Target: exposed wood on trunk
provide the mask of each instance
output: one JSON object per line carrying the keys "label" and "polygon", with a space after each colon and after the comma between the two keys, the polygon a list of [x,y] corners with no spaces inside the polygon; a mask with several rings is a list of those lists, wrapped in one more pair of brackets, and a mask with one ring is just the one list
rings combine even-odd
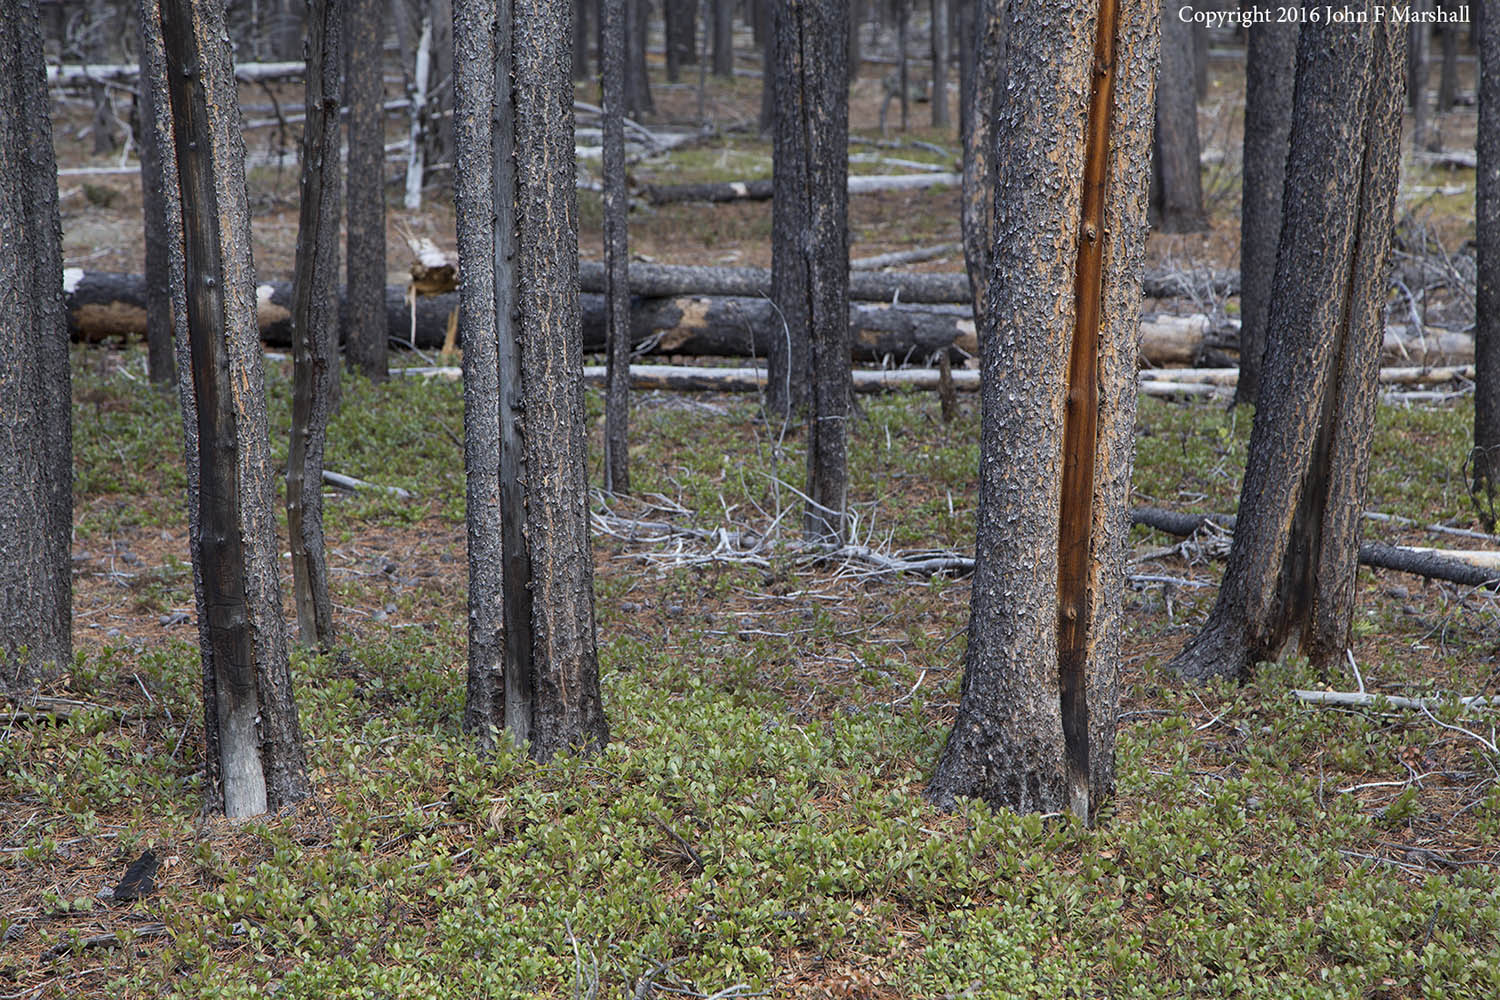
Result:
{"label": "exposed wood on trunk", "polygon": [[342,0],[312,0],[308,9],[306,124],[303,136],[299,218],[292,311],[294,372],[291,434],[287,462],[287,517],[299,638],[306,645],[331,650],[335,636],[322,522],[323,452],[338,379],[340,186],[341,174],[339,114],[344,53]]}
{"label": "exposed wood on trunk", "polygon": [[196,409],[197,477],[198,536],[193,553],[205,588],[199,615],[207,620],[208,643],[204,645],[206,698],[213,700],[225,813],[232,816],[251,815],[298,801],[310,794],[282,623],[261,349],[257,339],[243,147],[228,38],[220,5],[207,0],[164,0],[160,10],[177,171],[181,185],[188,337]]}
{"label": "exposed wood on trunk", "polygon": [[161,72],[161,66],[146,66],[148,59],[160,59],[161,40],[149,41],[144,34],[149,31],[160,32],[159,22],[137,16],[138,42],[142,66],[137,82],[137,93],[142,121],[138,138],[144,224],[144,268],[146,277],[147,355],[149,378],[158,384],[175,385],[177,378],[173,340],[168,251],[169,234],[166,217],[162,153],[156,131],[147,124],[155,119],[158,112],[153,106],[155,92],[147,83]]}
{"label": "exposed wood on trunk", "polygon": [[347,248],[348,300],[345,307],[347,360],[350,368],[376,381],[386,378],[388,342],[385,318],[386,232],[383,90],[384,0],[346,0],[346,99],[348,103],[347,206]]}
{"label": "exposed wood on trunk", "polygon": [[72,665],[72,454],[69,358],[63,305],[59,295],[62,267],[56,171],[37,6],[33,2],[7,6],[0,24],[0,172],[0,344],[0,540],[0,690],[27,690]]}
{"label": "exposed wood on trunk", "polygon": [[[1144,257],[1151,77],[1156,58],[1160,7],[1156,3],[1071,0],[1011,0],[1004,87],[996,103],[996,180],[990,299],[980,340],[983,384],[979,505],[968,645],[957,717],[927,792],[940,806],[966,795],[1021,811],[1058,812],[1081,806],[1096,810],[1113,789],[1121,589],[1124,583],[1125,517],[1133,444],[1137,326]],[[1087,559],[1082,563],[1092,624],[1078,653],[1084,663],[1066,727],[1063,718],[1060,534],[1070,331],[1093,326],[1076,294],[1093,265],[1078,266],[1090,224],[1103,247],[1098,266],[1097,420],[1086,517]],[[1092,178],[1102,205],[1102,223],[1084,212],[1085,177]],[[1069,758],[1086,752],[1084,789]],[[1114,58],[1099,59],[1095,44],[1113,45]]]}
{"label": "exposed wood on trunk", "polygon": [[606,341],[609,375],[605,404],[604,487],[608,493],[629,493],[628,426],[629,413],[630,293],[628,281],[628,194],[626,190],[623,114],[625,60],[624,43],[625,0],[600,0],[601,14],[603,134],[604,222]]}
{"label": "exposed wood on trunk", "polygon": [[425,166],[423,132],[428,125],[425,120],[432,51],[433,25],[429,15],[423,19],[415,56],[415,66],[410,103],[410,125],[403,206],[408,212],[420,209]]}

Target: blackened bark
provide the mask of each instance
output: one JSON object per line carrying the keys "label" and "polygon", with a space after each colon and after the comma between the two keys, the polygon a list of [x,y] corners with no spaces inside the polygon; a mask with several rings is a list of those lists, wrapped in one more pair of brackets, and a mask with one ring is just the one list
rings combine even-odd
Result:
{"label": "blackened bark", "polygon": [[0,301],[0,433],[0,690],[26,690],[71,665],[71,565],[72,495],[71,406],[68,344],[62,294],[62,261],[56,173],[38,6],[26,0],[9,7],[0,22],[0,131]]}
{"label": "blackened bark", "polygon": [[466,727],[483,746],[502,726],[541,760],[563,750],[591,751],[609,740],[598,685],[585,467],[577,279],[577,223],[571,81],[566,70],[571,7],[560,0],[459,0],[460,106],[459,222],[464,297],[466,436],[469,505],[471,649]]}
{"label": "blackened bark", "polygon": [[294,803],[310,793],[282,626],[262,358],[255,320],[255,286],[249,236],[249,215],[243,168],[245,156],[229,44],[221,5],[211,0],[167,0],[160,7],[177,171],[181,183],[187,318],[196,409],[199,539],[193,555],[205,587],[200,612],[207,622],[205,698],[214,699],[224,806],[228,815],[248,815]]}
{"label": "blackened bark", "polygon": [[1160,63],[1156,88],[1156,133],[1153,166],[1157,181],[1153,206],[1153,222],[1163,231],[1171,233],[1196,232],[1207,228],[1202,191],[1196,93],[1194,78],[1194,50],[1192,26],[1178,17],[1185,0],[1164,0],[1162,16]]}
{"label": "blackened bark", "polygon": [[[587,80],[589,76],[589,54],[588,49],[590,0],[575,0],[574,7],[572,64],[572,76],[575,81]],[[668,52],[667,59],[669,79],[675,81],[674,68],[675,64],[674,55],[671,49],[670,14],[668,14]],[[602,39],[603,26],[601,18],[599,33]],[[602,51],[600,57],[602,63]]]}
{"label": "blackened bark", "polygon": [[1246,84],[1241,222],[1241,325],[1239,359],[1240,372],[1234,402],[1253,405],[1258,395],[1266,326],[1276,262],[1276,249],[1282,225],[1282,200],[1294,94],[1297,30],[1296,23],[1257,23],[1249,33],[1246,61]]}
{"label": "blackened bark", "polygon": [[624,84],[624,0],[601,0],[603,30],[602,81],[604,118],[603,127],[604,243],[606,279],[607,377],[605,412],[605,440],[604,487],[607,493],[629,493],[628,442],[630,337],[630,295],[628,281],[628,194],[626,190],[622,108]]}
{"label": "blackened bark", "polygon": [[168,255],[168,233],[164,203],[162,157],[155,130],[148,124],[155,119],[157,112],[152,103],[156,96],[148,84],[161,69],[147,65],[149,58],[160,58],[161,40],[149,41],[144,32],[154,30],[159,34],[159,20],[137,17],[140,69],[137,85],[137,99],[142,119],[139,135],[144,230],[144,268],[147,297],[147,356],[149,377],[153,382],[164,385],[175,385],[177,377],[174,352]]}
{"label": "blackened bark", "polygon": [[1318,666],[1343,656],[1354,602],[1359,531],[1376,403],[1386,269],[1399,168],[1404,27],[1381,24],[1305,24],[1300,28],[1293,124],[1285,187],[1283,227],[1267,332],[1262,381],[1232,549],[1216,605],[1203,629],[1173,661],[1174,668],[1188,677],[1245,677],[1256,662],[1277,658],[1292,641]]}
{"label": "blackened bark", "polygon": [[776,74],[779,67],[775,49],[777,9],[780,5],[773,0],[760,0],[760,16],[766,25],[762,44],[762,63],[761,100],[758,121],[761,136],[774,135],[776,127],[776,103],[777,97]]}
{"label": "blackened bark", "polygon": [[932,126],[946,129],[950,124],[947,90],[949,42],[949,0],[931,0],[931,37],[932,59],[931,100]]}
{"label": "blackened bark", "polygon": [[1424,148],[1428,142],[1429,112],[1427,94],[1427,83],[1429,76],[1429,48],[1431,24],[1419,23],[1420,17],[1429,14],[1434,0],[1410,0],[1408,9],[1419,18],[1408,26],[1409,36],[1407,52],[1407,100],[1413,114],[1412,145],[1413,150]]}
{"label": "blackened bark", "polygon": [[1475,418],[1472,489],[1486,530],[1494,530],[1500,484],[1500,2],[1484,0],[1476,5],[1475,40],[1479,58],[1479,116],[1476,145],[1477,167],[1476,210],[1476,371]]}
{"label": "blackened bark", "polygon": [[862,61],[861,41],[859,28],[866,21],[868,0],[851,0],[849,7],[849,21],[847,57],[848,76],[851,83],[859,77]]}
{"label": "blackened bark", "polygon": [[733,6],[731,0],[712,0],[712,35],[713,39],[712,52],[713,72],[716,76],[729,77],[733,76]]}
{"label": "blackened bark", "polygon": [[[909,28],[911,0],[894,0],[897,23],[898,47],[898,82],[901,113],[901,128],[904,133],[909,127],[910,82],[909,75]],[[884,118],[882,117],[882,130],[884,127]]]}
{"label": "blackened bark", "polygon": [[766,81],[775,89],[774,104],[772,238],[772,280],[771,299],[779,316],[767,355],[766,411],[781,418],[806,410],[810,397],[807,286],[804,235],[809,222],[806,216],[806,141],[799,102],[803,53],[793,9],[789,4],[775,3],[772,44],[775,64]]}
{"label": "blackened bark", "polygon": [[966,151],[971,129],[975,63],[980,20],[979,9],[986,0],[952,0],[956,5],[956,32],[958,55],[959,83],[959,138]]}
{"label": "blackened bark", "polygon": [[847,4],[841,0],[801,0],[778,25],[778,50],[791,53],[791,72],[784,82],[787,96],[781,112],[800,133],[800,188],[794,191],[793,216],[801,222],[794,234],[795,255],[772,265],[801,269],[810,380],[808,388],[810,409],[807,439],[806,533],[816,540],[837,541],[844,539],[847,496],[847,428],[851,391],[848,313],[847,170],[848,115],[847,32],[849,27]]}
{"label": "blackened bark", "polygon": [[626,31],[625,108],[628,116],[637,116],[654,113],[654,101],[651,93],[646,54],[650,6],[649,0],[626,0]]}
{"label": "blackened bark", "polygon": [[384,302],[386,269],[385,138],[383,96],[384,0],[346,0],[346,61],[345,96],[348,106],[347,202],[347,247],[346,360],[350,368],[377,382],[387,377],[388,349]]}
{"label": "blackened bark", "polygon": [[305,91],[306,118],[303,137],[299,221],[292,310],[294,379],[291,434],[287,462],[287,516],[299,637],[303,644],[331,649],[335,635],[322,524],[323,454],[338,376],[340,176],[340,117],[344,13],[341,0],[312,0],[309,4]]}
{"label": "blackened bark", "polygon": [[1003,0],[969,0],[978,20],[974,24],[974,64],[970,71],[973,89],[966,96],[970,125],[964,137],[963,190],[961,225],[966,265],[976,317],[982,316],[988,306],[988,288],[994,239],[995,137],[994,127],[998,97],[1003,90],[1007,5]]}
{"label": "blackened bark", "polygon": [[[1441,61],[1439,85],[1436,108],[1439,115],[1444,117],[1453,108],[1457,95],[1458,74],[1457,67],[1459,29],[1457,23],[1445,23],[1439,27],[1441,34]],[[1456,13],[1461,4],[1451,0],[1444,0],[1442,8],[1449,13]],[[1482,3],[1476,6],[1476,14],[1478,7],[1482,7]]]}
{"label": "blackened bark", "polygon": [[697,40],[696,33],[698,0],[664,0],[664,25],[667,73],[669,81],[678,82],[681,67],[697,64]]}
{"label": "blackened bark", "polygon": [[[1004,86],[995,127],[997,159],[1012,168],[997,172],[991,304],[980,341],[983,379],[980,496],[969,640],[958,715],[927,793],[942,806],[968,795],[1021,811],[1055,812],[1082,806],[1079,787],[1069,788],[1069,756],[1086,768],[1088,808],[1095,811],[1112,790],[1119,631],[1134,411],[1135,343],[1144,252],[1151,79],[1157,44],[1159,4],[1045,0],[1011,0]],[[1068,357],[1091,310],[1086,295],[1098,296],[1097,419],[1087,517],[1085,638],[1064,638],[1060,545]],[[1066,736],[1060,654],[1069,650],[1080,659],[1081,689],[1073,691]],[[1102,215],[1085,213],[1085,191],[1103,198]],[[1085,264],[1084,247],[1097,247],[1094,264]],[[1092,73],[1096,63],[1114,72]]]}

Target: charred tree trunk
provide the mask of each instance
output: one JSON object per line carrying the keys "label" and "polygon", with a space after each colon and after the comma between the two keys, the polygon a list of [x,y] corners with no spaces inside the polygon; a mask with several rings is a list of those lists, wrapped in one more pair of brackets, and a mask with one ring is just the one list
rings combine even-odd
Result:
{"label": "charred tree trunk", "polygon": [[181,186],[188,336],[193,388],[196,444],[198,528],[193,555],[204,586],[199,613],[207,622],[205,709],[218,749],[218,760],[209,766],[210,779],[221,781],[225,814],[238,817],[281,808],[310,794],[282,624],[261,349],[257,335],[248,205],[243,171],[245,155],[229,44],[221,5],[213,0],[164,0],[160,10],[177,171]]}
{"label": "charred tree trunk", "polygon": [[1194,78],[1194,47],[1192,26],[1179,17],[1184,0],[1165,0],[1162,13],[1160,64],[1156,89],[1156,132],[1153,163],[1153,224],[1168,233],[1196,232],[1207,228],[1202,191],[1196,92]]}
{"label": "charred tree trunk", "polygon": [[137,16],[140,68],[137,84],[137,98],[142,120],[139,132],[145,268],[147,300],[147,356],[149,378],[160,385],[175,385],[177,378],[174,352],[168,253],[169,235],[166,218],[162,155],[155,130],[148,124],[156,119],[157,111],[152,105],[155,95],[148,82],[160,72],[160,67],[148,66],[148,58],[159,57],[161,42],[146,39],[145,32],[154,30],[159,34],[159,21]]}
{"label": "charred tree trunk", "polygon": [[646,59],[647,33],[650,7],[649,0],[626,0],[626,25],[625,34],[626,56],[625,79],[625,114],[633,117],[654,113],[654,103],[651,91]]}
{"label": "charred tree trunk", "polygon": [[970,0],[972,9],[977,9],[978,20],[974,25],[974,63],[971,73],[973,90],[967,94],[970,125],[964,138],[963,191],[961,222],[966,264],[977,322],[989,308],[988,289],[994,240],[995,126],[999,96],[1002,92],[1005,58],[1007,5],[1005,0]]}
{"label": "charred tree trunk", "polygon": [[303,644],[330,650],[335,636],[322,523],[323,453],[338,375],[340,176],[340,140],[341,72],[343,68],[343,0],[311,0],[308,12],[307,67],[305,86],[306,120],[303,139],[298,238],[293,285],[294,379],[291,434],[287,462],[287,516],[299,637]]}
{"label": "charred tree trunk", "polygon": [[[1440,26],[1441,38],[1441,65],[1436,108],[1440,116],[1445,116],[1452,110],[1457,96],[1458,74],[1457,64],[1459,36],[1458,23],[1449,22]],[[1447,13],[1454,14],[1461,5],[1453,0],[1444,0],[1442,7]]]}
{"label": "charred tree trunk", "polygon": [[767,356],[768,387],[765,402],[768,413],[783,418],[806,409],[810,398],[808,329],[811,321],[807,311],[808,292],[802,240],[808,220],[801,214],[805,208],[808,179],[806,172],[807,140],[798,101],[803,52],[797,41],[798,25],[789,4],[775,3],[771,49],[775,62],[763,85],[774,87],[772,242],[772,299],[780,325],[774,329]]}
{"label": "charred tree trunk", "polygon": [[859,76],[863,59],[859,29],[866,19],[868,0],[851,0],[849,7],[849,20],[847,58],[848,75],[851,85]]}
{"label": "charred tree trunk", "polygon": [[949,44],[949,0],[931,0],[931,38],[932,60],[931,97],[932,126],[936,128],[948,128],[950,123],[947,89]]}
{"label": "charred tree trunk", "polygon": [[1093,813],[1113,789],[1118,656],[1134,411],[1135,341],[1144,255],[1151,98],[1160,6],[1153,1],[1011,0],[1004,86],[998,100],[996,157],[1008,167],[998,173],[991,301],[983,337],[980,496],[969,639],[957,718],[927,793],[942,806],[967,795],[1020,811]]}
{"label": "charred tree trunk", "polygon": [[1405,26],[1378,24],[1301,25],[1282,231],[1268,325],[1262,380],[1232,548],[1216,605],[1203,629],[1172,663],[1185,676],[1244,678],[1255,663],[1276,658],[1293,642],[1316,664],[1325,665],[1344,653],[1354,601],[1360,524],[1376,404],[1386,270],[1398,177]]}
{"label": "charred tree trunk", "polygon": [[71,610],[72,453],[69,354],[61,287],[63,278],[56,174],[40,23],[36,3],[23,1],[9,8],[0,20],[0,62],[7,68],[0,76],[0,246],[0,354],[0,505],[0,690],[24,691],[72,665]]}
{"label": "charred tree trunk", "polygon": [[714,76],[733,77],[733,8],[731,0],[712,0],[712,28],[713,38],[712,55]]}
{"label": "charred tree trunk", "polygon": [[[844,538],[847,495],[847,429],[851,392],[848,310],[847,171],[848,116],[847,33],[849,27],[847,3],[842,0],[800,0],[778,24],[778,48],[782,55],[786,99],[781,102],[784,119],[801,134],[795,173],[803,182],[789,194],[790,245],[778,245],[773,268],[800,271],[797,283],[804,297],[799,310],[805,317],[808,355],[810,413],[807,437],[806,533],[815,540],[840,541]],[[778,201],[782,200],[780,172],[783,162],[777,149]]]}
{"label": "charred tree trunk", "polygon": [[[667,80],[672,83],[680,82],[682,67],[693,63],[696,47],[696,0],[664,0],[663,11],[665,50],[665,64]],[[607,28],[601,28],[601,41],[607,40]],[[603,23],[602,5],[608,0],[601,0],[601,27]],[[623,32],[623,15],[619,24]],[[601,75],[603,58],[601,51]]]}
{"label": "charred tree trunk", "polygon": [[1429,45],[1431,33],[1431,25],[1422,21],[1422,17],[1430,14],[1433,0],[1410,0],[1408,9],[1415,17],[1409,28],[1407,59],[1407,99],[1413,115],[1412,146],[1413,151],[1427,147],[1429,124],[1427,94],[1427,83],[1429,76]]}
{"label": "charred tree trunk", "polygon": [[[909,37],[910,7],[912,0],[895,0],[895,9],[898,43],[898,81],[902,131],[906,132],[909,127],[910,82],[909,75]],[[884,125],[884,117],[881,121],[883,131]]]}
{"label": "charred tree trunk", "polygon": [[350,368],[377,382],[387,377],[388,343],[385,320],[386,240],[384,90],[383,80],[384,0],[346,0],[346,67],[345,95],[348,105],[347,204],[347,252],[346,359]]}
{"label": "charred tree trunk", "polygon": [[458,210],[462,284],[470,592],[470,652],[465,728],[484,747],[503,730],[540,760],[566,750],[588,752],[609,740],[598,687],[584,448],[581,355],[579,333],[572,85],[565,68],[571,7],[560,0],[458,0],[455,30],[460,56]]}
{"label": "charred tree trunk", "polygon": [[1246,61],[1246,85],[1241,222],[1241,326],[1239,359],[1240,373],[1234,402],[1254,405],[1258,394],[1267,320],[1276,265],[1276,251],[1282,223],[1282,203],[1295,79],[1297,24],[1264,23],[1255,25],[1249,33]]}
{"label": "charred tree trunk", "polygon": [[1477,174],[1476,207],[1476,373],[1474,450],[1472,458],[1472,490],[1486,530],[1493,531],[1497,520],[1497,496],[1500,492],[1500,2],[1484,0],[1476,5],[1475,40],[1479,58],[1478,87],[1479,117],[1476,146]]}
{"label": "charred tree trunk", "polygon": [[761,0],[760,16],[766,23],[766,38],[760,43],[760,135],[774,137],[776,130],[776,70],[779,64],[776,59],[776,20],[779,15],[775,11],[780,5],[773,0]]}
{"label": "charred tree trunk", "polygon": [[988,0],[952,0],[957,4],[956,21],[959,79],[959,139],[967,154],[968,144],[973,122],[972,114],[976,53],[982,17],[980,11]]}
{"label": "charred tree trunk", "polygon": [[630,337],[630,295],[628,281],[628,193],[626,189],[623,119],[621,110],[624,86],[624,0],[601,0],[604,48],[602,53],[604,232],[608,380],[606,385],[604,488],[609,493],[629,493],[628,445]]}
{"label": "charred tree trunk", "polygon": [[[589,28],[590,0],[575,0],[574,7],[572,60],[572,77],[576,82],[589,79],[589,63],[588,40],[590,35]],[[676,78],[674,74],[675,63],[671,40],[670,10],[667,15],[668,46],[667,61],[669,79],[675,82]],[[604,29],[601,15],[598,35],[602,38]],[[602,64],[602,50],[599,57]]]}

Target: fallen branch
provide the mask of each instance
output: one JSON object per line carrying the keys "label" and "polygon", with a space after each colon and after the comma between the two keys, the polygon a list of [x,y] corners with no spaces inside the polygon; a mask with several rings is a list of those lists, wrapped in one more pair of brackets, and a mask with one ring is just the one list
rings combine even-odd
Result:
{"label": "fallen branch", "polygon": [[[645,192],[647,200],[652,206],[690,202],[721,203],[735,201],[765,201],[773,197],[773,181],[762,180],[670,185],[647,185]],[[908,175],[853,175],[848,177],[848,193],[852,195],[902,190],[916,190],[934,187],[949,187],[961,184],[962,174],[946,172]]]}
{"label": "fallen branch", "polygon": [[1398,708],[1417,710],[1429,710],[1453,703],[1466,707],[1500,707],[1500,696],[1474,696],[1458,698],[1452,703],[1449,699],[1435,698],[1413,698],[1364,692],[1348,692],[1294,689],[1291,693],[1299,700],[1312,704],[1358,707],[1371,707],[1378,704]]}
{"label": "fallen branch", "polygon": [[351,492],[357,492],[361,490],[375,490],[385,492],[404,500],[412,499],[412,494],[403,488],[370,483],[356,478],[323,469],[323,481],[338,488]]}
{"label": "fallen branch", "polygon": [[865,258],[857,258],[850,261],[851,270],[872,270],[925,261],[947,256],[962,251],[961,243],[945,243],[904,251],[887,253]]}
{"label": "fallen branch", "polygon": [[[1377,542],[1363,542],[1359,549],[1359,562],[1363,565],[1397,571],[1472,587],[1486,587],[1500,590],[1500,571],[1481,568],[1464,561],[1443,550],[1410,548]],[[1232,515],[1194,515],[1148,507],[1139,507],[1132,510],[1131,522],[1182,537],[1191,535],[1206,524],[1212,524],[1224,530],[1232,530],[1237,519]]]}
{"label": "fallen branch", "polygon": [[167,935],[167,929],[163,923],[147,923],[135,928],[127,928],[82,938],[72,941],[60,942],[43,952],[39,959],[43,962],[51,961],[77,948],[83,950],[105,947],[114,947],[120,945],[122,932],[133,939],[140,939],[160,937]]}
{"label": "fallen branch", "polygon": [[[135,63],[117,64],[49,64],[47,68],[47,82],[51,85],[69,85],[100,82],[134,82],[138,76],[139,66]],[[303,78],[307,65],[302,61],[284,62],[250,62],[237,64],[234,68],[236,79],[242,82],[256,82]]]}

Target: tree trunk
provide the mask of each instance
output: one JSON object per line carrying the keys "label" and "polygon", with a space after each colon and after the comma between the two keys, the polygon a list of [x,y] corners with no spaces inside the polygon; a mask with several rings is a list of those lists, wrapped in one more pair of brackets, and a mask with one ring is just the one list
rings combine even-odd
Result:
{"label": "tree trunk", "polygon": [[957,6],[957,26],[956,30],[959,68],[959,139],[967,154],[968,144],[973,122],[972,113],[976,52],[982,18],[979,11],[990,0],[952,0]]}
{"label": "tree trunk", "polygon": [[712,0],[713,39],[712,54],[714,75],[724,77],[733,77],[733,8],[731,0]]}
{"label": "tree trunk", "polygon": [[349,295],[345,315],[348,332],[345,351],[350,368],[377,382],[385,380],[387,361],[385,312],[385,84],[383,76],[385,37],[385,3],[381,0],[346,0],[344,41],[346,45],[344,95],[349,104],[348,221]]}
{"label": "tree trunk", "polygon": [[1192,25],[1179,17],[1185,0],[1165,0],[1162,9],[1160,59],[1156,90],[1156,130],[1153,161],[1152,223],[1167,233],[1197,232],[1207,228],[1202,192],[1196,92],[1194,80],[1194,50]]}
{"label": "tree trunk", "polygon": [[1297,24],[1259,23],[1248,33],[1242,184],[1240,293],[1241,297],[1240,374],[1234,402],[1254,405],[1258,394],[1266,334],[1266,323],[1276,265],[1276,250],[1282,223],[1282,202],[1295,81]]}
{"label": "tree trunk", "polygon": [[983,396],[979,513],[968,647],[957,717],[927,793],[945,807],[965,795],[1021,811],[1093,813],[1112,792],[1119,642],[1135,398],[1135,343],[1144,253],[1151,103],[1151,67],[1155,64],[1160,6],[1149,0],[1118,5],[1112,0],[1011,0],[1004,86],[998,100],[996,157],[1008,167],[998,175],[991,303],[981,341]]}
{"label": "tree trunk", "polygon": [[223,8],[214,0],[165,0],[160,9],[177,170],[181,186],[188,333],[195,411],[184,416],[196,422],[197,503],[199,533],[192,552],[204,586],[199,616],[207,621],[208,644],[204,645],[206,715],[217,738],[218,760],[208,776],[221,782],[226,815],[251,815],[298,801],[310,793],[282,626],[273,497],[261,351],[257,334],[249,217],[244,171],[245,152]]}
{"label": "tree trunk", "polygon": [[626,28],[625,109],[628,116],[634,117],[655,113],[647,66],[646,52],[650,5],[649,0],[626,0]]}
{"label": "tree trunk", "polygon": [[949,42],[949,0],[931,0],[931,38],[932,58],[931,103],[932,125],[936,128],[947,128],[950,124],[947,90]]}
{"label": "tree trunk", "polygon": [[307,72],[305,87],[306,119],[303,138],[298,237],[293,285],[294,377],[291,435],[287,463],[287,515],[299,639],[305,645],[331,650],[335,635],[322,524],[323,453],[338,376],[340,177],[340,137],[341,75],[343,67],[343,0],[311,0],[308,11]]}
{"label": "tree trunk", "polygon": [[778,5],[774,0],[761,0],[761,17],[766,26],[762,47],[761,101],[758,122],[761,136],[774,136],[776,127],[776,75],[779,64],[776,57],[775,47],[777,10]]}
{"label": "tree trunk", "polygon": [[1474,450],[1472,457],[1472,491],[1487,531],[1494,531],[1497,520],[1497,496],[1500,492],[1500,5],[1493,0],[1485,0],[1476,5],[1475,42],[1479,57],[1478,94],[1476,221],[1476,372]]}
{"label": "tree trunk", "polygon": [[[572,62],[572,77],[576,82],[589,79],[589,55],[588,51],[590,0],[575,0],[574,9]],[[674,54],[672,47],[670,11],[667,16],[668,34],[668,44],[667,62],[669,79],[676,82]],[[602,39],[603,27],[601,18],[599,34]],[[602,51],[600,57],[602,63]]]}
{"label": "tree trunk", "polygon": [[[1452,110],[1457,96],[1458,74],[1457,63],[1459,35],[1458,24],[1450,22],[1440,26],[1441,36],[1441,60],[1440,77],[1437,100],[1437,111],[1440,116],[1445,116]],[[1442,8],[1450,14],[1456,14],[1461,5],[1453,0],[1444,0]],[[1476,12],[1482,4],[1476,6]]]}
{"label": "tree trunk", "polygon": [[0,265],[0,401],[0,585],[0,690],[27,690],[72,665],[71,612],[72,453],[69,354],[61,287],[62,267],[56,172],[38,5],[26,1],[9,8],[0,23],[0,129]]}
{"label": "tree trunk", "polygon": [[797,312],[804,318],[808,365],[807,502],[805,529],[811,539],[838,543],[844,539],[847,495],[847,426],[851,395],[849,362],[847,201],[848,90],[847,57],[848,5],[840,0],[804,0],[778,21],[778,51],[782,54],[783,120],[800,134],[793,173],[803,182],[790,191],[782,187],[782,146],[777,146],[777,203],[788,202],[782,242],[774,247],[773,276],[788,270],[799,272],[793,282],[804,295]]}
{"label": "tree trunk", "polygon": [[1003,91],[1007,9],[1006,0],[968,0],[978,19],[973,25],[973,45],[972,90],[966,95],[970,124],[964,138],[963,188],[961,223],[967,270],[976,319],[984,315],[989,303],[988,292],[992,249],[994,244],[995,126],[999,96]]}
{"label": "tree trunk", "polygon": [[[909,75],[909,28],[911,0],[895,0],[897,24],[898,46],[898,81],[901,116],[901,131],[906,132],[909,127],[910,82]],[[884,116],[881,121],[883,133],[884,125]]]}
{"label": "tree trunk", "polygon": [[1277,658],[1292,641],[1318,666],[1343,656],[1353,611],[1359,530],[1377,398],[1383,303],[1398,176],[1405,27],[1379,24],[1304,24],[1300,31],[1293,121],[1283,206],[1284,218],[1268,324],[1261,386],[1232,550],[1216,604],[1204,628],[1172,663],[1188,677],[1245,677],[1256,662]]}
{"label": "tree trunk", "polygon": [[849,21],[847,58],[848,74],[851,85],[859,77],[862,61],[862,52],[859,28],[866,18],[868,0],[850,0],[848,17]]}
{"label": "tree trunk", "polygon": [[1407,55],[1407,99],[1413,115],[1412,146],[1413,151],[1425,148],[1427,144],[1429,125],[1427,94],[1427,83],[1429,76],[1429,48],[1431,25],[1420,21],[1422,17],[1430,13],[1433,0],[1410,0],[1408,10],[1417,17],[1410,25]]}
{"label": "tree trunk", "polygon": [[782,419],[806,410],[810,400],[808,287],[804,239],[809,221],[802,213],[807,209],[807,139],[799,101],[803,53],[798,37],[799,25],[789,4],[774,4],[774,67],[770,78],[775,89],[775,128],[773,140],[772,276],[771,299],[779,319],[767,351],[768,389],[765,402],[769,413]]}
{"label": "tree trunk", "polygon": [[144,38],[144,32],[152,30],[151,19],[137,16],[137,24],[141,66],[137,82],[137,99],[142,119],[139,136],[142,195],[147,324],[147,357],[149,378],[160,385],[175,385],[177,377],[174,354],[168,254],[169,237],[164,204],[162,152],[158,145],[156,131],[148,124],[156,119],[157,111],[152,105],[155,95],[148,83],[161,69],[146,66],[146,60],[161,49],[159,38],[153,43]]}
{"label": "tree trunk", "polygon": [[621,110],[624,86],[624,0],[601,0],[604,48],[602,53],[603,129],[604,241],[606,285],[605,297],[608,380],[606,389],[604,487],[607,493],[629,493],[628,445],[630,337],[630,294],[628,280],[628,194],[626,190],[623,118]]}
{"label": "tree trunk", "polygon": [[503,729],[539,760],[564,750],[590,751],[609,740],[599,693],[585,463],[577,278],[577,221],[571,82],[565,69],[571,7],[565,0],[458,0],[455,25],[460,55],[458,207],[463,306],[466,452],[470,581],[470,658],[465,727],[485,747]]}

